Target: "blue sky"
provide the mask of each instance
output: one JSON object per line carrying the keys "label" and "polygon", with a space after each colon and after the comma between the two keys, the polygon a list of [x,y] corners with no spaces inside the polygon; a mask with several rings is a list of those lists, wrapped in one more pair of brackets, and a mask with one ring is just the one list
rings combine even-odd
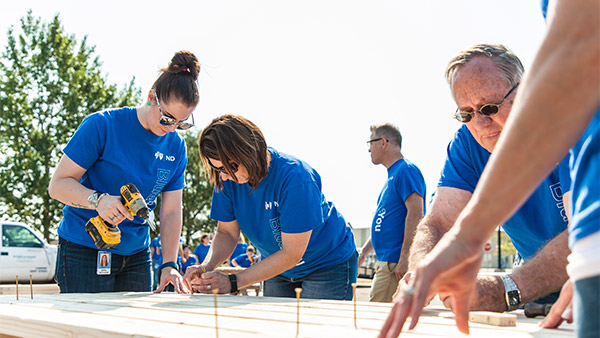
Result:
{"label": "blue sky", "polygon": [[450,117],[456,108],[443,75],[448,60],[461,50],[476,43],[502,43],[516,52],[528,70],[545,30],[538,1],[509,0],[361,1],[352,0],[262,1],[235,0],[229,1],[191,1],[183,7],[180,2],[152,1],[22,1],[6,3],[0,13],[0,43],[5,46],[7,29],[11,25],[17,26],[30,7],[35,15],[48,21],[58,12],[66,30],[80,39],[86,35],[103,63],[102,69],[110,82],[122,85],[134,76],[144,95],[148,92],[161,67],[165,66],[175,52],[183,49],[195,52],[202,65],[200,79],[201,101],[194,114],[197,125],[202,128],[213,118],[227,112],[247,116],[262,129],[269,145],[307,161],[321,174],[325,193],[355,227],[370,226],[379,191],[386,178],[385,167],[371,165],[366,143],[370,124],[389,122],[398,125],[404,137],[403,154],[420,167],[426,179],[428,200],[436,185],[448,142],[460,124]]}

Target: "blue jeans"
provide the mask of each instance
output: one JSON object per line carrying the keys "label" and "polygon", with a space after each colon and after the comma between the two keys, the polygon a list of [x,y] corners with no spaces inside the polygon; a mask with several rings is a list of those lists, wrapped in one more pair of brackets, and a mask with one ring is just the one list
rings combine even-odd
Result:
{"label": "blue jeans", "polygon": [[573,313],[577,335],[578,338],[596,338],[600,337],[600,275],[577,281],[574,283],[573,306]]}
{"label": "blue jeans", "polygon": [[352,300],[353,292],[351,284],[356,282],[357,272],[357,253],[355,252],[347,261],[339,264],[318,269],[307,275],[301,278],[290,278],[279,275],[265,281],[263,295],[269,297],[296,297],[295,288],[302,288],[301,298],[319,299]]}
{"label": "blue jeans", "polygon": [[150,249],[148,248],[130,256],[111,254],[111,275],[97,275],[97,266],[98,250],[79,245],[59,237],[56,270],[56,277],[61,293],[86,293],[132,291],[151,292],[151,266]]}

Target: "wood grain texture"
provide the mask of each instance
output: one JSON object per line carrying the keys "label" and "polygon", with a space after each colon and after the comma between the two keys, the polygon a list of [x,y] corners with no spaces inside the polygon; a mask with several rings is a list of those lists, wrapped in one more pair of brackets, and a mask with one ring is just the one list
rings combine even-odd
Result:
{"label": "wood grain texture", "polygon": [[[59,294],[59,288],[57,284],[33,284],[33,290],[34,296],[38,294]],[[4,284],[0,286],[0,295],[16,295],[16,284]],[[30,286],[28,280],[27,283],[19,283],[19,291],[20,297],[25,296],[29,297],[30,293]]]}
{"label": "wood grain texture", "polygon": [[475,323],[488,324],[498,326],[516,326],[517,319],[517,315],[513,314],[502,313],[483,311],[473,311],[469,313],[469,321]]}
{"label": "wood grain texture", "polygon": [[[213,295],[180,295],[172,293],[104,293],[100,294],[72,294],[40,295],[33,300],[27,299],[16,301],[14,296],[0,296],[0,334],[24,337],[164,337],[215,337]],[[297,306],[295,298],[218,295],[219,338],[237,337],[296,337]],[[354,327],[354,311],[353,302],[341,301],[300,299],[300,337],[376,337],[391,308],[390,304],[379,303],[357,302],[357,328]],[[542,330],[536,324],[539,320],[528,319],[519,314],[516,327],[497,327],[481,324],[471,324],[471,336],[488,338],[503,337],[575,337],[572,326],[559,330]],[[455,327],[453,313],[441,308],[427,308],[414,331],[403,332],[402,337],[464,337]]]}

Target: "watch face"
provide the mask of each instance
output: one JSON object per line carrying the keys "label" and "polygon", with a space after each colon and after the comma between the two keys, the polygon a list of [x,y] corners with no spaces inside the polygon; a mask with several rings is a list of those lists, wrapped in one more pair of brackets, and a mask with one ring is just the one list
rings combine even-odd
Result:
{"label": "watch face", "polygon": [[92,204],[96,206],[98,206],[98,194],[99,193],[95,192],[88,197],[88,201]]}
{"label": "watch face", "polygon": [[515,306],[519,304],[520,304],[520,296],[518,291],[514,290],[515,291],[508,291],[507,294],[508,301],[511,306]]}

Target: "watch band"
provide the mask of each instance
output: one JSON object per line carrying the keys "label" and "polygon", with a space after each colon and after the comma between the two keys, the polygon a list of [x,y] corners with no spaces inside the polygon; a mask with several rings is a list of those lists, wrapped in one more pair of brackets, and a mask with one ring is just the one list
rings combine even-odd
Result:
{"label": "watch band", "polygon": [[161,265],[159,269],[159,271],[163,271],[161,270],[167,267],[171,267],[175,269],[176,270],[178,270],[178,267],[176,263],[171,261],[172,262],[166,262]]}
{"label": "watch band", "polygon": [[520,292],[517,286],[513,280],[507,275],[503,275],[501,278],[503,282],[505,290],[505,298],[508,310],[506,311],[513,311],[519,308],[521,304],[521,297]]}
{"label": "watch band", "polygon": [[231,289],[230,293],[234,295],[237,295],[239,292],[237,284],[237,279],[236,274],[230,274],[228,275],[231,285]]}

